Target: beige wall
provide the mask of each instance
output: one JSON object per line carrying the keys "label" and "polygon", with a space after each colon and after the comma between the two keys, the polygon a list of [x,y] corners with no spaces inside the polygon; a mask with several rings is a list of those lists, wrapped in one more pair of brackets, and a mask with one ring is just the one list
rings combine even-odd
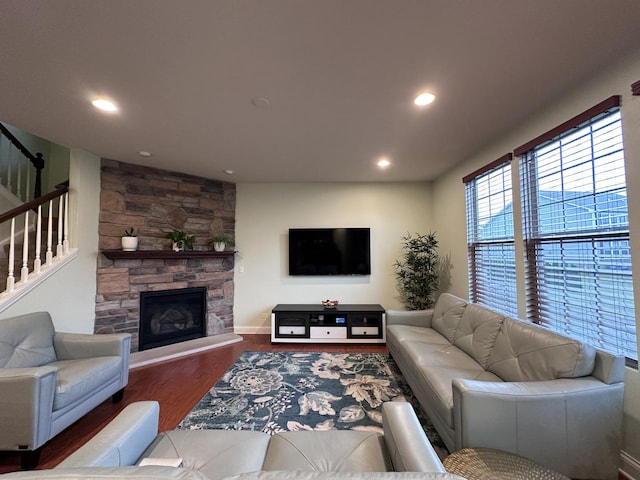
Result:
{"label": "beige wall", "polygon": [[[430,188],[426,183],[402,184],[315,184],[241,184],[237,185],[236,224],[236,259],[234,325],[237,333],[268,332],[271,310],[277,303],[318,303],[324,299],[336,299],[343,303],[380,303],[386,308],[400,308],[392,266],[401,251],[401,237],[409,233],[426,233],[432,230]],[[288,275],[287,229],[294,227],[371,227],[371,241],[372,275],[360,277],[292,277]]]}
{"label": "beige wall", "polygon": [[[640,79],[640,50],[615,67],[593,77],[589,83],[566,94],[549,108],[545,109],[489,147],[439,179],[433,185],[434,224],[442,243],[450,247],[453,266],[450,292],[468,298],[464,187],[461,178],[510,151],[612,95],[622,94],[622,107],[629,206],[636,313],[640,311],[640,97],[631,96],[630,85]],[[640,377],[635,369],[627,369],[625,387],[625,429],[624,450],[635,458],[640,460]],[[519,285],[519,309],[521,317],[524,307],[523,281]],[[520,249],[517,253],[518,269],[522,273],[523,266],[521,246],[516,243]],[[520,230],[520,219],[516,218],[516,239]],[[518,179],[514,177],[515,196],[518,195]],[[514,211],[519,211],[519,205],[515,205]]]}

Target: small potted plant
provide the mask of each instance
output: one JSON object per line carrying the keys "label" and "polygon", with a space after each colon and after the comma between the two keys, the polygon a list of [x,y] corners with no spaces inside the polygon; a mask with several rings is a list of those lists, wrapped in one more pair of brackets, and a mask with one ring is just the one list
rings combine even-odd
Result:
{"label": "small potted plant", "polygon": [[195,242],[195,236],[188,234],[182,230],[177,229],[173,229],[172,231],[166,234],[166,238],[172,240],[172,249],[177,252],[185,250],[192,250]]}
{"label": "small potted plant", "polygon": [[224,251],[227,245],[233,245],[233,241],[227,236],[223,234],[217,235],[211,238],[207,241],[207,245],[212,248],[216,251],[220,252]]}
{"label": "small potted plant", "polygon": [[138,240],[137,233],[136,229],[132,227],[132,228],[125,229],[124,234],[121,238],[122,251],[136,251],[138,246]]}

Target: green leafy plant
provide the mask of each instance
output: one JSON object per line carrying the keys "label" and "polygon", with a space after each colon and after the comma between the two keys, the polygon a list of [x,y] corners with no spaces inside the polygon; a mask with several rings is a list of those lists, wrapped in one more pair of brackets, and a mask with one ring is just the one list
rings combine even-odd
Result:
{"label": "green leafy plant", "polygon": [[137,237],[137,233],[136,229],[132,227],[133,228],[125,229],[124,231],[124,235],[122,236],[129,237]]}
{"label": "green leafy plant", "polygon": [[227,245],[233,245],[233,240],[229,237],[223,234],[219,235],[214,236],[207,240],[207,245],[211,247],[212,247],[217,243],[223,243]]}
{"label": "green leafy plant", "polygon": [[439,280],[439,265],[440,261],[437,251],[438,242],[434,232],[425,235],[419,234],[412,235],[408,234],[402,238],[403,257],[394,263],[398,288],[402,300],[410,310],[428,309],[432,308],[435,300],[434,295],[438,288]]}
{"label": "green leafy plant", "polygon": [[181,250],[192,250],[196,239],[194,235],[190,235],[182,230],[177,229],[173,229],[172,231],[166,234],[166,238],[170,239],[174,244],[174,249]]}

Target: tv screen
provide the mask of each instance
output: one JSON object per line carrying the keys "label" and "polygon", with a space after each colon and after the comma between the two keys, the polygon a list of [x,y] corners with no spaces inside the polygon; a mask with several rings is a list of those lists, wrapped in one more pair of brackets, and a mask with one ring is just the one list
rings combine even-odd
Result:
{"label": "tv screen", "polygon": [[323,276],[328,275],[370,275],[371,271],[370,258],[370,228],[309,228],[299,229],[289,229],[289,275]]}

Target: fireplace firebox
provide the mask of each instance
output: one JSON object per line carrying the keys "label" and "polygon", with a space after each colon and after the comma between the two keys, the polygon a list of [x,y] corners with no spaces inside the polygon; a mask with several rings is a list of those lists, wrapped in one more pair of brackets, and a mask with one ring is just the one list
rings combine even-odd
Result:
{"label": "fireplace firebox", "polygon": [[206,287],[193,287],[189,288],[141,292],[140,297],[139,349],[140,351],[176,343],[206,336],[207,312],[207,292]]}

